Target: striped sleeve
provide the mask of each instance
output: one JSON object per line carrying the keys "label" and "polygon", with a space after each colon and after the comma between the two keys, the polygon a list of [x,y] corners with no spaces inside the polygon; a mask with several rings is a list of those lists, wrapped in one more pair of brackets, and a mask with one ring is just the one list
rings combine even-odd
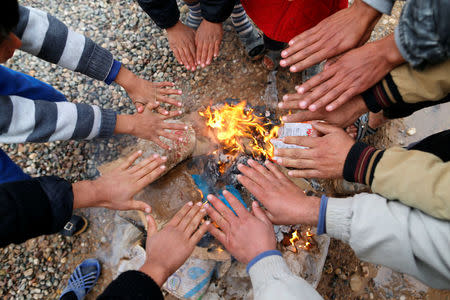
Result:
{"label": "striped sleeve", "polygon": [[38,100],[34,101],[18,96],[0,96],[0,143],[7,143],[38,142],[46,142],[59,140],[80,139],[90,139],[98,137],[107,137],[113,134],[116,122],[116,115],[114,111],[100,109],[99,107],[85,104],[78,104],[66,102],[53,102]]}
{"label": "striped sleeve", "polygon": [[47,13],[37,9],[20,6],[20,18],[15,33],[22,41],[22,50],[34,55],[49,62],[57,64],[65,68],[82,73],[95,79],[105,81],[110,73],[114,62],[112,54],[83,35],[68,29],[66,25],[54,17]]}
{"label": "striped sleeve", "polygon": [[353,145],[348,154],[344,166],[343,175],[344,179],[351,182],[355,182],[362,183],[367,185],[371,185],[373,181],[374,175],[375,170],[378,163],[384,154],[384,150],[379,150],[362,142],[358,142]]}

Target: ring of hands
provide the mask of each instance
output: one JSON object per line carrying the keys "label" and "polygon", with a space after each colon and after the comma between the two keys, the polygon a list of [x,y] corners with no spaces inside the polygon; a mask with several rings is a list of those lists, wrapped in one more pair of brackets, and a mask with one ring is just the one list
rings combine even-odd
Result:
{"label": "ring of hands", "polygon": [[203,208],[201,202],[194,204],[190,202],[183,206],[179,212],[166,224],[162,230],[158,232],[155,220],[149,215],[147,216],[148,228],[146,246],[146,252],[147,254],[146,261],[140,270],[148,275],[161,287],[168,277],[172,274],[186,261],[193,251],[196,245],[206,232],[210,222],[206,221],[201,224],[206,214],[205,208]]}
{"label": "ring of hands", "polygon": [[103,175],[92,182],[96,190],[95,194],[98,198],[98,206],[116,210],[140,210],[147,213],[151,213],[151,207],[145,202],[134,200],[134,196],[145,187],[154,181],[164,172],[166,168],[164,164],[167,158],[156,154],[145,159],[134,165],[135,161],[142,155],[142,151],[137,151],[126,158],[126,160],[110,172]]}
{"label": "ring of hands", "polygon": [[306,196],[305,192],[296,185],[285,175],[280,171],[278,167],[267,160],[263,166],[250,158],[248,166],[241,164],[237,167],[242,174],[238,176],[238,181],[251,193],[255,196],[266,209],[266,213],[272,223],[283,225],[304,224],[313,225],[317,224],[320,201],[318,198]]}
{"label": "ring of hands", "polygon": [[208,195],[208,199],[211,204],[206,207],[207,212],[210,217],[215,223],[208,226],[208,231],[221,242],[228,251],[240,262],[247,264],[256,256],[266,251],[276,249],[276,240],[273,225],[257,202],[253,202],[252,207],[252,214],[229,192],[225,190],[223,194],[226,199],[236,213],[229,209],[223,202],[213,195]]}
{"label": "ring of hands", "polygon": [[284,148],[275,150],[276,162],[280,165],[297,169],[288,171],[289,176],[304,178],[342,178],[346,158],[355,141],[341,128],[318,122],[314,122],[312,127],[324,136],[318,137],[298,136],[284,137],[283,143],[306,147],[306,149],[293,148],[289,149]]}

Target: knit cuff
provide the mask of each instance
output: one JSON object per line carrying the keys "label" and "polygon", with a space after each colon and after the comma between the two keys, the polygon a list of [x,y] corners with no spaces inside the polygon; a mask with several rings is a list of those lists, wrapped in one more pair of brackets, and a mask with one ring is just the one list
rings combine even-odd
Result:
{"label": "knit cuff", "polygon": [[114,133],[115,125],[116,127],[117,116],[115,111],[108,109],[103,109],[101,110],[102,114],[100,130],[98,137],[101,138],[111,137]]}
{"label": "knit cuff", "polygon": [[105,83],[109,85],[115,80],[120,70],[122,63],[116,60],[114,60],[113,64],[109,73],[106,79],[105,78]]}
{"label": "knit cuff", "polygon": [[374,172],[376,167],[384,152],[384,150],[379,150],[362,142],[358,142],[353,145],[348,154],[344,166],[344,170],[343,175],[345,180],[352,182],[356,182],[371,185],[374,176]]}
{"label": "knit cuff", "polygon": [[396,85],[393,80],[391,75],[389,73],[383,80],[363,93],[362,92],[362,96],[367,106],[370,111],[376,113],[398,103],[402,103],[403,101],[402,97],[398,90]]}
{"label": "knit cuff", "polygon": [[249,269],[248,273],[251,279],[254,290],[259,290],[266,286],[269,281],[276,280],[280,280],[287,277],[292,276],[292,273],[281,255],[278,250],[278,254],[274,255],[270,255],[260,259]]}
{"label": "knit cuff", "polygon": [[319,215],[317,229],[317,235],[320,235],[326,233],[326,212],[328,199],[329,198],[324,195],[322,195],[320,203]]}
{"label": "knit cuff", "polygon": [[282,256],[281,252],[277,250],[268,250],[270,251],[266,251],[258,255],[249,262],[246,269],[248,273],[252,266],[262,259],[269,256],[276,255]]}
{"label": "knit cuff", "polygon": [[113,65],[114,60],[112,54],[107,50],[97,45],[95,45],[86,70],[85,74],[95,79],[105,81],[109,74]]}
{"label": "knit cuff", "polygon": [[327,233],[329,236],[347,243],[349,243],[352,218],[353,214],[352,206],[353,204],[353,197],[348,198],[329,198],[327,206],[327,210],[326,215],[327,215],[326,222]]}

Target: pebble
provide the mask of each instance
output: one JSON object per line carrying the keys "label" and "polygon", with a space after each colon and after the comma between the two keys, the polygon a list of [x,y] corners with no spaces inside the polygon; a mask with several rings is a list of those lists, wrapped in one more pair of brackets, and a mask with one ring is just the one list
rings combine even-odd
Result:
{"label": "pebble", "polygon": [[411,136],[416,134],[416,128],[412,127],[413,128],[410,128],[406,131],[407,135]]}
{"label": "pebble", "polygon": [[352,290],[352,291],[357,292],[361,291],[363,287],[363,282],[361,278],[361,277],[356,274],[355,274],[350,277],[350,286]]}

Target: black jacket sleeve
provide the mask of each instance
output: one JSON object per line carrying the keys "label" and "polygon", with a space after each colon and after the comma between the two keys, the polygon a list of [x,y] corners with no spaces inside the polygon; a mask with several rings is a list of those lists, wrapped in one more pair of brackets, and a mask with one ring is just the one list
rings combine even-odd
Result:
{"label": "black jacket sleeve", "polygon": [[141,7],[160,28],[165,29],[169,28],[175,25],[178,21],[180,17],[180,13],[177,5],[176,0],[138,0],[138,2]]}
{"label": "black jacket sleeve", "polygon": [[120,276],[110,283],[103,293],[97,298],[98,300],[115,299],[120,300],[118,299],[141,300],[147,299],[156,300],[163,300],[164,298],[159,286],[152,280],[152,278],[139,271],[128,271],[121,274]]}
{"label": "black jacket sleeve", "polygon": [[70,183],[58,177],[50,176],[52,177],[42,177],[29,180],[0,184],[0,247],[4,247],[12,243],[19,244],[31,238],[46,234],[50,234],[55,233],[62,229],[65,223],[70,220],[73,208],[73,196],[72,187]]}
{"label": "black jacket sleeve", "polygon": [[202,14],[203,18],[210,22],[217,23],[221,23],[225,21],[231,15],[233,8],[236,3],[236,0],[202,0],[200,2]]}

